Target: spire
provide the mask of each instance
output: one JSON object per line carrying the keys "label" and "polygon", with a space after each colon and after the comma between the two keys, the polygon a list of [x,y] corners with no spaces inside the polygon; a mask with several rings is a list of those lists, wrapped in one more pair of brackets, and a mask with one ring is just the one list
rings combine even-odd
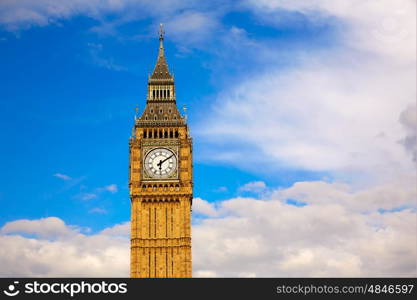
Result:
{"label": "spire", "polygon": [[159,32],[159,40],[160,42],[158,55],[157,62],[155,66],[154,70],[151,76],[151,79],[172,79],[172,77],[170,73],[169,72],[168,66],[165,58],[164,51],[164,47],[163,43],[164,37],[165,32],[163,28],[163,24],[161,22]]}
{"label": "spire", "polygon": [[163,28],[163,24],[161,23],[160,25],[159,34],[160,48],[159,46],[158,59],[160,56],[164,56],[164,49],[163,44],[164,36],[165,32]]}

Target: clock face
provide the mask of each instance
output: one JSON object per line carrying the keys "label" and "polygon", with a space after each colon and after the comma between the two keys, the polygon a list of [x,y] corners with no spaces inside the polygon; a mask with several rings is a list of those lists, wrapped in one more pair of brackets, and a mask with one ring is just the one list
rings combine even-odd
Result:
{"label": "clock face", "polygon": [[167,178],[174,173],[177,167],[177,159],[174,153],[170,150],[166,148],[157,148],[152,150],[146,155],[144,163],[145,165],[145,169],[150,177],[157,178]]}

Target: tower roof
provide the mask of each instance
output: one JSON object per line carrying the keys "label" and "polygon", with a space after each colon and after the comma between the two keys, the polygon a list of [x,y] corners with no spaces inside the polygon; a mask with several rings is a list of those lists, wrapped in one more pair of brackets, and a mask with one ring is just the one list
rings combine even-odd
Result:
{"label": "tower roof", "polygon": [[136,126],[142,127],[165,126],[186,126],[186,119],[180,114],[176,105],[176,96],[174,78],[169,72],[168,66],[165,59],[163,43],[164,37],[164,32],[162,24],[160,25],[159,36],[160,44],[157,62],[152,75],[149,77],[148,84],[148,88],[146,106],[141,116],[135,119]]}
{"label": "tower roof", "polygon": [[159,37],[160,44],[159,49],[157,61],[153,72],[150,78],[153,79],[166,79],[164,80],[170,79],[172,80],[173,78],[169,71],[168,67],[164,53],[164,47],[163,43],[164,37],[164,33],[163,24],[160,24]]}

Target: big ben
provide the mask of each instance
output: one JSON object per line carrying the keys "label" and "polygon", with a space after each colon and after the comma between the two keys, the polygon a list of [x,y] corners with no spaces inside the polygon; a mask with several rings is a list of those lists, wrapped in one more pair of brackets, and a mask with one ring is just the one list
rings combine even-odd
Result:
{"label": "big ben", "polygon": [[186,117],[180,115],[176,103],[176,95],[174,78],[169,71],[164,51],[164,33],[162,25],[159,31],[159,48],[157,60],[153,73],[149,76],[147,93],[146,106],[140,117],[136,118],[132,134],[129,143],[130,156],[129,171],[129,183],[131,203],[131,256],[130,273],[131,277],[152,278],[192,277],[191,242],[191,209],[193,193],[192,156],[192,139],[189,133]]}

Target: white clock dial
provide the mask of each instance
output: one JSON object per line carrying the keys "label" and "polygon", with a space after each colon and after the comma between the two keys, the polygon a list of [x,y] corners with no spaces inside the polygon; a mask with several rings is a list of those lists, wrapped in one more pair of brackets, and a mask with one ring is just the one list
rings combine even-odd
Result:
{"label": "white clock dial", "polygon": [[174,153],[170,150],[166,148],[157,148],[150,151],[146,156],[144,161],[145,169],[150,177],[157,178],[166,178],[173,174],[177,167],[177,159]]}

